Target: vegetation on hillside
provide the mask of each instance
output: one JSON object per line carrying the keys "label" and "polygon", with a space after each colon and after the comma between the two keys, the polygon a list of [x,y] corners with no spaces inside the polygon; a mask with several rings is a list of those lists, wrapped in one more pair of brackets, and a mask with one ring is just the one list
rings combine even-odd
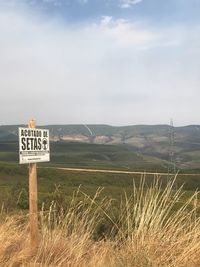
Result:
{"label": "vegetation on hillside", "polygon": [[[141,170],[147,169],[150,170],[167,170],[167,162],[163,160],[156,158],[148,156],[144,156],[140,154],[135,152],[127,147],[118,145],[108,145],[92,144],[61,142],[52,142],[50,146],[51,153],[50,156],[51,160],[50,165],[60,165],[72,167],[104,168],[111,169],[119,169],[130,170],[128,169]],[[19,146],[17,142],[10,142],[6,143],[2,142],[4,143],[0,143],[0,162],[15,162],[15,163],[19,161]]]}
{"label": "vegetation on hillside", "polygon": [[[108,159],[111,163],[113,158],[98,152],[100,147],[95,146],[95,144],[114,145],[118,145],[118,150],[123,149],[129,149],[131,159],[133,152],[138,153],[144,157],[149,156],[154,158],[153,163],[149,157],[149,161],[154,167],[155,159],[157,157],[157,163],[163,164],[162,160],[169,161],[170,137],[170,131],[172,131],[169,125],[140,125],[116,127],[105,125],[49,125],[40,127],[49,129],[50,131],[51,140],[57,143],[52,143],[53,151],[56,146],[56,151],[57,155],[53,155],[52,159],[63,163],[68,161],[70,164],[75,162],[76,156],[79,160],[80,155],[76,154],[71,158],[66,153],[68,152],[69,142],[74,141],[74,142],[79,141],[79,152],[87,152],[87,144],[90,143],[95,150],[96,154],[89,155],[91,160],[102,160],[102,164],[108,164]],[[173,149],[175,162],[179,168],[198,168],[200,163],[200,154],[198,151],[200,144],[199,125],[189,125],[191,126],[177,127],[173,127],[174,135],[174,145]],[[9,143],[15,142],[18,140],[18,125],[12,125],[8,126],[0,126],[0,152],[5,152],[6,146],[11,147]],[[18,147],[17,142],[15,147],[17,153]],[[1,161],[4,155],[0,155],[0,159]],[[86,157],[89,161],[89,158],[86,153]],[[109,146],[105,146],[106,151]],[[9,160],[8,155],[5,160]],[[12,152],[14,151],[7,150],[7,152]],[[11,153],[12,161],[14,158]],[[130,165],[128,161],[127,163],[128,167]],[[58,153],[62,151],[61,155]],[[132,167],[139,167],[137,165]],[[92,146],[88,148],[90,150]]]}

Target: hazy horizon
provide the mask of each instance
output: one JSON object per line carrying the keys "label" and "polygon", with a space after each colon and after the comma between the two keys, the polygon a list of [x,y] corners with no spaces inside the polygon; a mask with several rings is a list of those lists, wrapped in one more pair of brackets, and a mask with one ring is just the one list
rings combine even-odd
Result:
{"label": "hazy horizon", "polygon": [[[127,125],[119,124],[114,124],[96,123],[90,123],[86,124],[82,123],[53,123],[49,124],[37,124],[36,127],[45,126],[63,126],[70,125],[74,126],[78,125],[89,126],[93,125],[102,126],[100,125],[104,126],[119,127],[143,126],[166,126],[181,127],[196,126],[200,126],[200,124],[193,124],[177,125],[173,123],[173,125],[172,126],[169,122],[167,125],[167,123],[149,124],[145,124],[141,123],[137,124],[125,124]],[[0,128],[2,126],[18,126],[22,125],[26,127],[27,124],[28,126],[28,123],[19,123],[15,124],[0,124]]]}

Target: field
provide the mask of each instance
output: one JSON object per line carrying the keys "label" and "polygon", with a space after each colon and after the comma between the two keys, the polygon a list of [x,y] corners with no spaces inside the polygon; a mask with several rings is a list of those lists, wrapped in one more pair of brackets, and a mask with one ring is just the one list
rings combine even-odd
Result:
{"label": "field", "polygon": [[[0,226],[1,230],[0,241],[2,245],[0,249],[0,266],[55,266],[84,267],[88,266],[111,267],[195,267],[200,265],[200,223],[199,194],[195,192],[200,188],[200,175],[197,170],[183,170],[189,174],[184,175],[182,169],[178,175],[173,174],[165,175],[151,175],[144,171],[166,172],[167,162],[150,157],[142,156],[122,146],[68,143],[56,142],[51,148],[52,159],[51,163],[38,164],[39,227],[40,235],[39,247],[36,251],[30,250],[28,228],[28,165],[18,165],[18,144],[14,142],[1,144],[0,160]],[[88,172],[71,170],[62,170],[57,167],[92,168],[131,171],[135,170],[142,171],[142,174]]]}
{"label": "field", "polygon": [[[87,172],[68,171],[52,169],[52,167],[63,167],[119,170],[125,171],[160,172],[167,172],[168,162],[151,157],[143,156],[132,151],[129,147],[118,145],[104,145],[61,142],[53,142],[51,145],[51,163],[38,164],[38,180],[39,202],[40,208],[43,202],[49,203],[56,198],[59,199],[60,205],[67,205],[76,189],[80,186],[86,194],[93,196],[99,187],[103,188],[102,197],[107,196],[114,199],[120,199],[124,192],[130,193],[134,181],[138,185],[141,179],[141,174],[100,173],[96,172],[91,173]],[[3,205],[6,210],[10,210],[21,209],[26,210],[28,207],[28,172],[27,165],[18,165],[18,142],[0,142],[0,205]],[[189,194],[200,187],[200,177],[197,170],[188,170],[189,173],[197,173],[195,176],[187,175],[181,175],[181,172],[187,172],[187,170],[181,170],[177,178],[174,186],[178,187],[184,184],[184,188]],[[160,177],[164,186],[172,175]],[[146,174],[146,181],[149,185],[155,176]]]}
{"label": "field", "polygon": [[146,184],[147,179],[142,178],[139,185],[132,185],[132,195],[125,194],[118,205],[107,197],[100,200],[101,191],[97,190],[93,197],[86,195],[80,188],[73,196],[65,209],[61,208],[56,201],[50,203],[49,209],[42,208],[39,214],[39,242],[37,247],[30,247],[28,224],[26,215],[11,215],[7,216],[1,211],[0,232],[0,266],[56,266],[83,267],[87,266],[108,267],[197,267],[200,263],[200,227],[198,194],[194,193],[182,203],[183,189],[174,190],[175,179],[170,180],[162,187],[159,179],[154,179],[150,186]]}
{"label": "field", "polygon": [[[67,206],[70,201],[74,191],[76,191],[78,187],[81,187],[81,191],[90,196],[93,197],[97,189],[102,188],[101,198],[106,196],[110,199],[120,200],[124,196],[125,192],[130,195],[132,191],[133,184],[139,185],[141,180],[141,174],[132,174],[110,173],[88,172],[59,170],[41,164],[38,167],[38,180],[39,202],[40,208],[44,202],[48,205],[54,200],[61,206]],[[0,163],[0,205],[4,207],[7,211],[20,210],[28,210],[28,169],[26,165],[20,165],[13,163]],[[176,179],[174,186],[175,189],[183,185],[183,188],[188,196],[200,187],[200,175],[185,175],[179,174]],[[159,175],[159,178],[162,183],[162,187],[164,188],[170,178],[175,175]],[[146,178],[146,185],[151,185],[156,175],[144,174]],[[185,200],[183,197],[183,203]]]}

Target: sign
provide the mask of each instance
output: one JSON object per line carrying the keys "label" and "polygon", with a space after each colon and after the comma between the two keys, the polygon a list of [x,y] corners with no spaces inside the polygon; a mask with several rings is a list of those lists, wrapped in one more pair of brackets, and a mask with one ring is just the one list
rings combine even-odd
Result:
{"label": "sign", "polygon": [[46,162],[50,161],[50,157],[49,136],[49,130],[45,129],[29,128],[19,128],[19,158],[20,164],[32,163],[41,162]]}

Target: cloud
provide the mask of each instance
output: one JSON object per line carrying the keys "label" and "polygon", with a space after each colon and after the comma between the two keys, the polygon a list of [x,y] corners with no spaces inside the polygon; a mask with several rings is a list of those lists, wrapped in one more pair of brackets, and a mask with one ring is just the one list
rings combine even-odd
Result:
{"label": "cloud", "polygon": [[141,3],[143,0],[120,0],[119,6],[122,8],[129,8],[134,5]]}
{"label": "cloud", "polygon": [[31,117],[35,117],[39,124],[60,123],[97,123],[120,124],[155,123],[166,123],[172,117],[180,123],[187,123],[183,113],[192,122],[198,121],[199,108],[198,101],[200,97],[199,88],[200,84],[199,73],[200,54],[192,54],[193,46],[198,49],[200,29],[175,27],[173,29],[169,28],[152,27],[144,23],[105,16],[94,24],[70,25],[55,19],[49,19],[40,15],[33,14],[29,9],[23,10],[17,8],[11,12],[7,9],[0,9],[0,86],[1,90],[0,107],[0,122],[5,124],[24,123]]}
{"label": "cloud", "polygon": [[103,34],[110,38],[118,44],[122,46],[133,46],[137,47],[148,46],[154,42],[159,38],[159,34],[150,29],[146,29],[142,27],[137,27],[137,23],[131,22],[127,20],[121,19],[114,20],[111,16],[103,16],[101,20],[100,25],[97,26],[101,31]]}
{"label": "cloud", "polygon": [[[123,19],[115,19],[111,16],[103,16],[100,21],[100,22],[93,25],[94,34],[100,35],[107,39],[111,43],[122,48],[125,47],[131,47],[138,50],[146,50],[153,49],[161,47],[168,47],[179,46],[182,39],[182,35],[178,33],[179,29],[162,28],[162,30],[148,26],[146,24],[136,21],[127,20]],[[91,25],[89,29],[91,32]]]}

